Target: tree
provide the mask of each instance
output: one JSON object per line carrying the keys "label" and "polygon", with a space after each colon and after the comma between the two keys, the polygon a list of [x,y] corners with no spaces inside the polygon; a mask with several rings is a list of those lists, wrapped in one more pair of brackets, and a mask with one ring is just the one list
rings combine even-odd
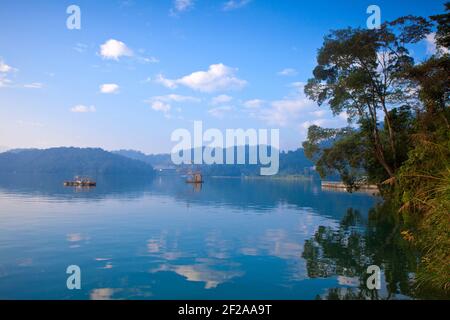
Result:
{"label": "tree", "polygon": [[[339,174],[342,180],[347,186],[349,191],[357,189],[359,180],[364,177],[366,164],[364,161],[366,152],[365,145],[360,141],[365,138],[357,131],[350,127],[339,129],[327,129],[314,125],[308,129],[308,139],[303,145],[306,156],[314,160],[316,165],[316,171],[323,177],[334,174],[336,172]],[[320,147],[331,143],[333,147],[325,148]]]}
{"label": "tree", "polygon": [[[446,3],[446,13],[430,17],[431,21],[419,17],[407,16],[385,24],[378,30],[347,29],[335,31],[325,38],[324,44],[318,54],[318,64],[314,71],[314,78],[310,79],[305,89],[306,94],[321,105],[327,103],[335,115],[345,110],[352,120],[359,125],[357,129],[328,129],[310,126],[304,146],[306,155],[315,161],[319,172],[322,176],[330,170],[339,172],[344,182],[351,187],[357,176],[361,174],[361,167],[367,173],[369,180],[385,187],[384,198],[395,204],[399,227],[404,238],[421,251],[421,261],[417,275],[421,286],[450,292],[449,242],[450,216],[450,79],[448,75],[450,68],[449,46],[450,42],[450,3]],[[435,36],[437,51],[421,63],[415,64],[406,47],[409,44],[418,42],[425,37]],[[436,32],[432,33],[433,22]],[[331,143],[323,143],[328,139]]]}
{"label": "tree", "polygon": [[[410,81],[405,80],[404,74],[413,67],[414,61],[405,45],[420,41],[429,33],[431,24],[425,18],[409,16],[398,19],[393,22],[383,24],[380,29],[368,30],[351,28],[334,31],[325,37],[323,46],[319,50],[317,58],[318,64],[313,72],[314,78],[308,80],[305,90],[306,95],[320,105],[327,103],[335,115],[344,111],[349,115],[349,120],[367,128],[363,133],[370,139],[373,157],[384,170],[387,177],[393,178],[400,164],[397,158],[398,150],[391,109],[407,104],[410,97]],[[382,138],[380,132],[380,120],[383,120],[387,133],[386,142]],[[388,149],[390,153],[389,160],[387,154]]]}
{"label": "tree", "polygon": [[[437,23],[437,31],[435,37],[437,44],[440,46],[448,49],[450,46],[450,14],[448,13],[443,13],[445,14],[430,16],[431,20]],[[445,3],[446,11],[450,11],[450,2]]]}

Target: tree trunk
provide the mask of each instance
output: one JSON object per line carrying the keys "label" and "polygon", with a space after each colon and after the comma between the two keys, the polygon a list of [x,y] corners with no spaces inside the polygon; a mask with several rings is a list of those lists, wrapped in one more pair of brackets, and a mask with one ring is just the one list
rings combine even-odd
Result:
{"label": "tree trunk", "polygon": [[386,161],[384,155],[384,151],[379,138],[378,130],[375,126],[374,133],[375,154],[375,155],[378,161],[383,167],[390,177],[394,177],[394,171],[389,165]]}
{"label": "tree trunk", "polygon": [[396,154],[395,140],[394,133],[391,123],[390,116],[386,107],[385,104],[384,98],[382,98],[382,104],[383,110],[385,114],[386,123],[388,127],[389,135],[389,139],[391,150],[393,155],[394,165],[395,169],[397,167]]}

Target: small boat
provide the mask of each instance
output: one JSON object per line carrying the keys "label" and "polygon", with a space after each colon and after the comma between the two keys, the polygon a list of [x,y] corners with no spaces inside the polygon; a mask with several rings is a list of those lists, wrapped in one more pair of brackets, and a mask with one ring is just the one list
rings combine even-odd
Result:
{"label": "small boat", "polygon": [[87,187],[94,187],[96,186],[96,182],[87,177],[80,177],[76,176],[73,181],[66,181],[64,182],[64,186]]}
{"label": "small boat", "polygon": [[197,172],[198,173],[194,173],[188,174],[188,178],[186,179],[186,183],[199,184],[204,182],[202,178],[202,177],[201,173]]}

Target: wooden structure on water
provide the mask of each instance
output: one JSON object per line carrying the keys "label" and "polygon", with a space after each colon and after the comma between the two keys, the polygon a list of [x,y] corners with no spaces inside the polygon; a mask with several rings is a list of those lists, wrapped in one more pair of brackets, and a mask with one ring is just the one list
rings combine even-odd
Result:
{"label": "wooden structure on water", "polygon": [[87,187],[94,187],[96,186],[96,182],[91,179],[87,177],[78,177],[78,176],[74,178],[74,180],[64,182],[64,186]]}
{"label": "wooden structure on water", "polygon": [[[347,187],[343,182],[335,181],[321,181],[321,187],[325,189],[347,189]],[[378,191],[378,186],[374,185],[366,184],[361,184],[357,186],[359,190],[367,190]]]}
{"label": "wooden structure on water", "polygon": [[200,184],[204,182],[202,176],[200,172],[195,172],[197,173],[192,173],[188,174],[188,178],[186,179],[186,183],[199,184]]}

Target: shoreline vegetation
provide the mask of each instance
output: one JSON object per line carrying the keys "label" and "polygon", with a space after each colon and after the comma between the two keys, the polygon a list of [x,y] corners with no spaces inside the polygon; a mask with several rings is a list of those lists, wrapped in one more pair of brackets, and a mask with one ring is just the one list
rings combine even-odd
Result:
{"label": "shoreline vegetation", "polygon": [[[378,185],[385,204],[369,218],[382,221],[391,220],[394,224],[392,237],[399,236],[421,254],[412,285],[418,290],[437,290],[450,297],[450,81],[449,75],[450,65],[450,2],[446,2],[444,13],[428,17],[406,16],[384,23],[377,29],[349,28],[331,31],[324,39],[322,47],[318,50],[316,67],[304,90],[307,97],[337,114],[347,113],[349,125],[343,128],[325,128],[315,125],[309,127],[307,139],[303,144],[305,155],[311,160],[322,178],[337,172],[349,190],[358,189],[358,181]],[[418,42],[426,40],[431,34],[434,38],[436,47],[424,60],[415,61],[412,49]]]}
{"label": "shoreline vegetation", "polygon": [[297,175],[284,175],[262,176],[225,176],[213,175],[215,176],[210,176],[210,178],[219,179],[232,179],[253,180],[273,180],[292,181],[312,181],[314,180],[313,176]]}
{"label": "shoreline vegetation", "polygon": [[351,190],[349,190],[348,186],[344,183],[341,181],[337,182],[333,181],[326,181],[322,180],[321,182],[321,186],[322,190],[325,190],[339,192],[357,192],[366,193],[374,196],[378,196],[380,195],[380,191],[378,186],[373,184],[362,184],[358,185],[358,187]]}
{"label": "shoreline vegetation", "polygon": [[[321,186],[324,188],[344,189],[347,189],[348,187],[346,184],[341,181],[326,181],[322,180],[321,182]],[[373,184],[361,184],[357,186],[358,188],[358,190],[379,190],[378,186]]]}
{"label": "shoreline vegetation", "polygon": [[292,181],[312,181],[314,180],[313,176],[297,175],[275,175],[271,176],[245,176],[244,179],[247,180],[273,180]]}

